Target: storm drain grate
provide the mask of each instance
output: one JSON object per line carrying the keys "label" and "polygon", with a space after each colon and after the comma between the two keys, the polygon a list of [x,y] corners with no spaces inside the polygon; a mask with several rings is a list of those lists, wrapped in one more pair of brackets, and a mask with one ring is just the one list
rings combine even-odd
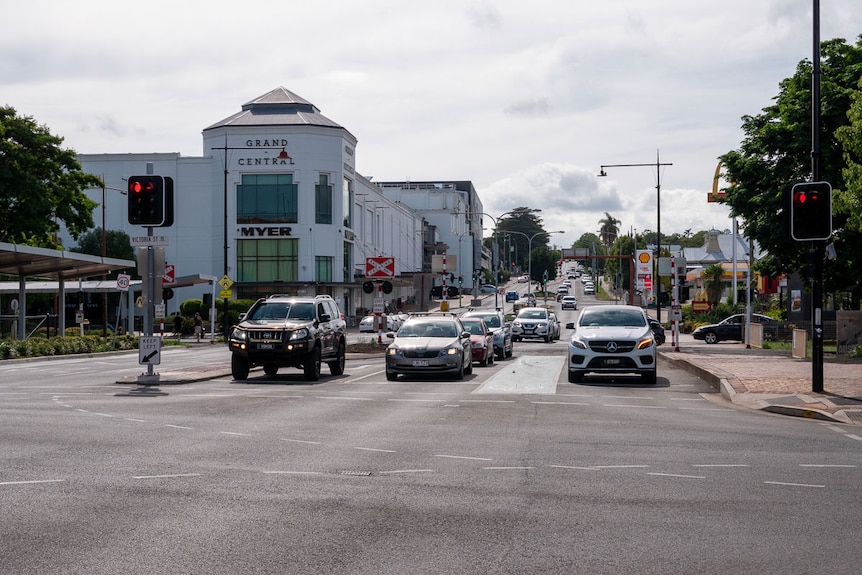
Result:
{"label": "storm drain grate", "polygon": [[850,419],[854,421],[862,421],[862,410],[844,410],[844,414]]}
{"label": "storm drain grate", "polygon": [[373,474],[372,471],[354,470],[343,470],[339,472],[340,475],[351,476],[370,476]]}

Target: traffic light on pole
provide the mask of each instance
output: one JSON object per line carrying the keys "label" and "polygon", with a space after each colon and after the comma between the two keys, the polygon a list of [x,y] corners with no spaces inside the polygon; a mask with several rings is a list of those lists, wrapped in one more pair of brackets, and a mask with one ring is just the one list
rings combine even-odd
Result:
{"label": "traffic light on pole", "polygon": [[146,175],[144,176],[131,176],[128,181],[128,222],[133,225],[152,226],[161,226],[165,224],[166,211],[165,206],[165,182],[163,177],[158,175]]}
{"label": "traffic light on pole", "polygon": [[805,241],[828,240],[832,234],[832,222],[831,185],[827,182],[810,182],[793,185],[791,192],[791,237],[797,241]]}

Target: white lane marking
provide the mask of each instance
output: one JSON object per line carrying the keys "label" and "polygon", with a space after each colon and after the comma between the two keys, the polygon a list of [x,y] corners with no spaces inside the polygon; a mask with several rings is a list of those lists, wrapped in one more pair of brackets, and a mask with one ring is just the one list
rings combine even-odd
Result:
{"label": "white lane marking", "polygon": [[858,436],[854,434],[845,434],[846,437],[859,441],[862,441],[862,436]]}
{"label": "white lane marking", "polygon": [[499,466],[497,467],[483,467],[482,470],[530,470],[535,468],[531,466]]}
{"label": "white lane marking", "polygon": [[220,434],[235,436],[239,436],[250,437],[251,435],[252,434],[237,432],[221,431]]}
{"label": "white lane marking", "polygon": [[491,400],[469,399],[463,399],[461,403],[515,403],[515,400]]}
{"label": "white lane marking", "polygon": [[165,424],[165,427],[168,427],[178,429],[189,430],[193,430],[194,428],[186,426],[175,425],[171,424]]}
{"label": "white lane marking", "polygon": [[389,453],[396,453],[398,452],[394,450],[384,449],[375,448],[361,447],[355,447],[353,448],[357,450],[368,451],[376,452]]}
{"label": "white lane marking", "polygon": [[598,471],[599,469],[595,467],[583,467],[577,466],[555,465],[547,465],[547,467],[553,468],[566,469],[579,470],[594,471]]}
{"label": "white lane marking", "polygon": [[603,404],[603,407],[628,408],[653,409],[667,409],[666,406],[639,405],[615,404]]}
{"label": "white lane marking", "polygon": [[130,418],[125,418],[125,420],[133,422],[146,422],[147,420],[142,419]]}
{"label": "white lane marking", "polygon": [[858,466],[851,464],[801,464],[798,466],[809,468],[855,468]]}
{"label": "white lane marking", "polygon": [[692,464],[692,467],[703,468],[722,468],[726,467],[729,468],[746,467],[746,468],[751,466],[747,464]]}
{"label": "white lane marking", "polygon": [[404,470],[397,470],[385,471],[381,471],[378,473],[382,475],[391,474],[397,474],[420,473],[431,473],[435,471],[431,469],[408,469]]}
{"label": "white lane marking", "polygon": [[385,373],[385,369],[375,371],[362,376],[356,377],[350,377],[350,384],[355,383],[359,381]]}
{"label": "white lane marking", "polygon": [[322,475],[322,472],[312,471],[292,471],[270,470],[266,470],[262,472],[265,474],[273,474],[296,475]]}
{"label": "white lane marking", "polygon": [[390,398],[386,401],[395,402],[408,402],[429,403],[439,403],[442,399],[432,399],[410,398]]}
{"label": "white lane marking", "polygon": [[434,454],[435,457],[455,459],[471,460],[480,461],[493,461],[493,459],[489,458],[462,456],[442,454]]}
{"label": "white lane marking", "polygon": [[308,444],[319,445],[323,443],[317,441],[301,440],[297,439],[281,438],[282,441],[297,443]]}
{"label": "white lane marking", "polygon": [[0,482],[0,486],[13,485],[41,484],[44,483],[52,483],[65,482],[65,479],[51,479],[47,480],[32,480],[12,481],[8,481]]}
{"label": "white lane marking", "polygon": [[194,473],[190,473],[188,474],[167,474],[159,475],[137,476],[133,476],[133,479],[141,479],[139,480],[148,479],[153,479],[174,478],[197,477],[202,476],[202,474]]}
{"label": "white lane marking", "polygon": [[532,401],[531,404],[544,405],[561,405],[584,406],[589,406],[589,403],[581,402],[576,402],[554,401]]}
{"label": "white lane marking", "polygon": [[605,395],[600,396],[600,398],[611,399],[625,399],[644,400],[653,401],[656,399],[652,397],[630,396],[621,396]]}
{"label": "white lane marking", "polygon": [[764,481],[765,484],[772,485],[784,486],[799,487],[825,488],[825,485],[809,484],[794,483],[782,482],[768,481]]}
{"label": "white lane marking", "polygon": [[705,476],[700,476],[677,474],[662,473],[652,472],[648,472],[648,475],[668,477],[684,478],[693,479],[705,479]]}
{"label": "white lane marking", "polygon": [[648,468],[651,466],[647,465],[634,464],[632,465],[598,465],[590,466],[591,468],[599,470],[600,469],[616,469],[639,468]]}
{"label": "white lane marking", "polygon": [[352,401],[374,401],[374,398],[360,397],[350,397],[346,396],[342,397],[324,396],[317,396],[317,399],[343,400]]}

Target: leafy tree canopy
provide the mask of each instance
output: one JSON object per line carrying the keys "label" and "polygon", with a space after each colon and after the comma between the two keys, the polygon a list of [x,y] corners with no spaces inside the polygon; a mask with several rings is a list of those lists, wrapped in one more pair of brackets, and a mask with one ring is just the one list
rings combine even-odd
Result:
{"label": "leafy tree canopy", "polygon": [[[131,244],[130,236],[126,232],[117,230],[107,230],[105,234],[105,253],[106,257],[129,260],[136,260],[136,255],[135,249]],[[92,255],[102,256],[102,229],[100,227],[85,233],[79,237],[77,246],[70,248],[70,251]],[[115,277],[121,272],[111,272],[108,277]]]}
{"label": "leafy tree canopy", "polygon": [[62,138],[52,135],[46,126],[39,126],[32,117],[19,116],[13,107],[0,107],[0,213],[4,214],[0,230],[0,241],[52,248],[61,247],[56,237],[61,221],[76,240],[80,234],[93,227],[93,210],[97,205],[82,192],[88,188],[99,187],[103,184],[98,177],[84,173],[73,150],[61,148]]}
{"label": "leafy tree canopy", "polygon": [[[810,180],[811,170],[811,61],[803,60],[798,64],[795,74],[781,82],[774,103],[755,116],[744,116],[742,126],[744,137],[739,149],[724,154],[720,159],[725,168],[725,180],[733,183],[723,190],[728,194],[723,201],[730,205],[732,215],[740,217],[746,234],[770,254],[757,264],[761,271],[774,275],[805,271],[805,259],[810,243],[793,241],[785,218],[788,214],[784,206],[785,190],[793,184]],[[834,206],[835,244],[839,259],[826,262],[824,270],[824,289],[826,293],[843,290],[856,285],[862,272],[862,259],[857,255],[862,236],[851,224],[855,204],[845,186],[845,173],[853,168],[848,159],[858,162],[861,143],[851,121],[854,98],[858,104],[862,66],[862,35],[856,45],[848,45],[842,38],[822,42],[821,55],[821,179],[831,182],[837,199]],[[837,134],[856,144],[843,148]],[[844,153],[848,149],[849,159]]]}

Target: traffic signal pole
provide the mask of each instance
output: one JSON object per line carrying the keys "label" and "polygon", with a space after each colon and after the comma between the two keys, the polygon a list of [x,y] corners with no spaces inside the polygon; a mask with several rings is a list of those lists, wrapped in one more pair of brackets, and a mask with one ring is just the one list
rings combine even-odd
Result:
{"label": "traffic signal pole", "polygon": [[[823,265],[825,254],[825,241],[814,241],[812,247],[814,258],[814,278],[812,290],[812,391],[818,393],[823,392],[824,386],[823,321],[822,317],[823,295],[822,285],[823,279]],[[813,23],[812,94],[812,119],[811,126],[812,148],[811,158],[812,164],[812,182],[820,182],[822,154],[820,137],[821,95],[820,13],[820,5],[819,0],[813,0]],[[830,217],[831,215],[831,194],[830,196]]]}

